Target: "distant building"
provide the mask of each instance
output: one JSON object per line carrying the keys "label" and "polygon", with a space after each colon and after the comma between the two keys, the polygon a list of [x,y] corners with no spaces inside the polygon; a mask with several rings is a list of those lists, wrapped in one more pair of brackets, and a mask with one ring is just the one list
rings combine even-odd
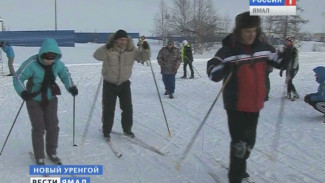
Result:
{"label": "distant building", "polygon": [[325,42],[325,33],[316,33],[314,34],[313,35],[313,40],[316,41],[321,42]]}

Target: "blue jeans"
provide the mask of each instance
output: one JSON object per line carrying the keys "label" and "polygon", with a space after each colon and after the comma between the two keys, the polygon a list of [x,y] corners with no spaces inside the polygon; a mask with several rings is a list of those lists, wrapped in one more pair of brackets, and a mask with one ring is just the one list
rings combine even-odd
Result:
{"label": "blue jeans", "polygon": [[165,89],[171,94],[173,94],[175,90],[175,75],[177,74],[162,74],[162,79],[164,83]]}

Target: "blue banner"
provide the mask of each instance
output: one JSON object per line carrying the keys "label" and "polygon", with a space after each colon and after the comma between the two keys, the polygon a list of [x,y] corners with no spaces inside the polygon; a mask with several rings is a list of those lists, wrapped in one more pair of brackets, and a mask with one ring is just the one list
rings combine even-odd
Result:
{"label": "blue banner", "polygon": [[74,47],[75,42],[74,41],[75,37],[74,30],[60,30],[58,31],[6,31],[0,32],[0,40],[3,41],[7,41],[13,46],[23,46],[40,47],[42,42],[47,38],[51,38],[55,39],[60,47]]}
{"label": "blue banner", "polygon": [[30,165],[30,175],[102,175],[103,173],[103,166],[101,165],[54,165]]}
{"label": "blue banner", "polygon": [[[91,42],[94,43],[107,43],[108,38],[112,33],[75,33],[75,43],[87,43]],[[139,38],[139,33],[128,33],[128,37],[129,36],[132,38]]]}
{"label": "blue banner", "polygon": [[285,0],[250,0],[250,6],[285,6]]}

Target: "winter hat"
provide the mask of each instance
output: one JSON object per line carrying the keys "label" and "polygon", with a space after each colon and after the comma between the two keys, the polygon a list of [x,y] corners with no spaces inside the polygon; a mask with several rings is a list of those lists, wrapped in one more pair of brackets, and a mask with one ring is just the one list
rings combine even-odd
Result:
{"label": "winter hat", "polygon": [[114,35],[114,40],[116,40],[120,38],[127,38],[128,37],[127,32],[121,29],[117,31]]}
{"label": "winter hat", "polygon": [[174,41],[172,40],[168,40],[167,44],[174,44]]}
{"label": "winter hat", "polygon": [[188,41],[187,40],[183,40],[183,44],[186,45],[188,44]]}
{"label": "winter hat", "polygon": [[252,28],[256,27],[257,28],[257,32],[256,36],[257,38],[261,36],[262,30],[260,24],[261,26],[261,21],[259,16],[250,16],[250,15],[249,11],[246,11],[246,12],[239,14],[236,17],[235,24],[235,28],[233,32],[234,40],[238,40],[237,41],[241,39],[241,29],[248,28]]}
{"label": "winter hat", "polygon": [[246,12],[239,14],[236,17],[236,29],[250,28],[255,27],[259,28],[261,23],[260,17],[258,16],[250,16],[250,15],[249,11],[246,11]]}

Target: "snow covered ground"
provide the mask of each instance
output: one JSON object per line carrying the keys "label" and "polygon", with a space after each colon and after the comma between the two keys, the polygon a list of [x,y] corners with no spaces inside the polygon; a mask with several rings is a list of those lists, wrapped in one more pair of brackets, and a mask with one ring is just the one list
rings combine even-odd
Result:
{"label": "snow covered ground", "polygon": [[[133,130],[138,138],[158,148],[163,152],[168,152],[168,156],[162,156],[145,149],[129,141],[124,137],[112,134],[112,140],[123,155],[120,159],[116,158],[104,140],[101,131],[101,90],[97,99],[94,98],[101,76],[101,64],[92,58],[92,53],[101,45],[95,44],[77,44],[75,48],[61,48],[63,55],[62,60],[66,63],[79,90],[79,94],[76,99],[76,142],[79,147],[72,147],[72,127],[73,99],[69,93],[64,90],[59,98],[59,107],[58,114],[60,122],[60,134],[58,154],[65,164],[77,164],[86,165],[99,164],[104,166],[104,174],[100,176],[91,176],[91,183],[194,183],[212,183],[216,181],[208,174],[213,173],[220,177],[220,182],[227,182],[227,171],[223,168],[228,166],[229,142],[230,138],[228,132],[226,114],[222,104],[222,97],[218,101],[193,146],[188,156],[177,171],[175,162],[182,156],[183,152],[205,115],[221,87],[221,83],[215,83],[209,80],[205,73],[206,61],[212,57],[215,51],[195,57],[194,66],[201,75],[193,80],[176,79],[176,87],[175,98],[172,100],[162,95],[162,99],[172,136],[169,138],[150,68],[136,63],[134,67],[131,82],[134,112],[134,123]],[[322,115],[306,104],[300,99],[294,102],[283,100],[284,92],[284,78],[279,78],[279,71],[275,70],[270,76],[271,82],[270,100],[266,103],[260,115],[258,128],[256,145],[248,162],[248,170],[254,180],[259,183],[325,183],[325,142],[325,125],[322,121]],[[31,141],[31,129],[26,107],[24,106],[13,129],[6,146],[0,158],[0,172],[1,182],[29,182],[29,165],[33,163],[28,154],[32,150]],[[313,43],[303,42],[300,51],[300,70],[294,81],[301,98],[307,94],[316,91],[318,86],[314,77],[313,68],[320,65],[325,65],[325,52],[311,52]],[[22,102],[14,90],[11,77],[0,77],[0,84],[0,145],[2,146]],[[20,47],[14,47],[16,54],[15,64],[16,68],[31,55],[38,52],[38,48]],[[164,90],[156,58],[160,46],[152,43],[152,62],[160,93]],[[85,143],[81,143],[84,132],[94,99],[96,100]],[[113,131],[121,132],[120,115],[120,110],[117,106]],[[183,72],[181,67],[178,72],[177,78],[181,76]],[[283,120],[279,120],[279,116],[283,116]]]}

